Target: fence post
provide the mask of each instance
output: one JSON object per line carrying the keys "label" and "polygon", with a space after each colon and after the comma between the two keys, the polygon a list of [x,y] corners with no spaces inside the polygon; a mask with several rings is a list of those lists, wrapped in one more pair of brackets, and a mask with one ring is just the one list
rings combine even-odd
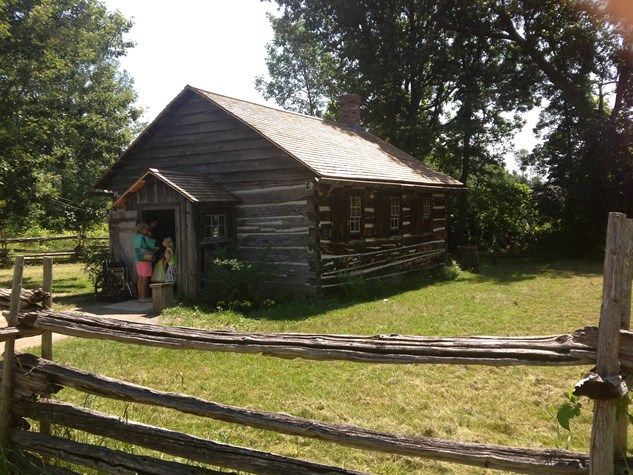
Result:
{"label": "fence post", "polygon": [[[11,403],[11,396],[13,384],[13,364],[15,348],[15,337],[10,337],[5,341],[2,380],[0,388],[0,446],[6,447],[9,441],[11,417],[10,409]],[[9,313],[7,319],[8,327],[16,326],[19,311],[20,297],[24,260],[21,256],[16,258],[13,276]]]}
{"label": "fence post", "polygon": [[[604,379],[620,373],[619,355],[619,334],[623,310],[630,308],[630,286],[627,282],[629,271],[633,240],[633,221],[627,220],[626,215],[619,213],[609,213],[605,253],[602,302],[599,326],[596,373]],[[614,448],[616,428],[616,414],[618,399],[594,400],[590,455],[590,475],[612,474],[614,470]]]}
{"label": "fence post", "polygon": [[[53,257],[43,257],[43,290],[49,293],[49,296],[43,301],[43,308],[52,309],[52,293],[53,271]],[[41,338],[41,357],[48,360],[52,360],[53,356],[52,341],[52,331],[43,331]],[[40,432],[47,435],[50,435],[50,424],[46,421],[40,421]]]}
{"label": "fence post", "polygon": [[[622,302],[620,320],[620,328],[626,330],[630,330],[631,308],[631,297],[633,273],[633,251],[629,248],[629,253],[624,256],[626,265],[625,272],[623,279]],[[628,442],[627,438],[628,426],[628,404],[621,406],[616,416],[616,428],[614,444],[615,454],[616,457],[621,456],[626,459]],[[628,232],[624,233],[623,238],[627,240],[633,240],[633,219],[627,219],[628,227]],[[627,385],[631,386],[632,378],[627,378]]]}

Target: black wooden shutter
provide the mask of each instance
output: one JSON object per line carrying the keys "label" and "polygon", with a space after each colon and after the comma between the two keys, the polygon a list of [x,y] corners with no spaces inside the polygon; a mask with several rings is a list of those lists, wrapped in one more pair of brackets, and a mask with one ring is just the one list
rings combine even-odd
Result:
{"label": "black wooden shutter", "polygon": [[378,193],[375,198],[374,203],[374,217],[375,215],[374,232],[376,237],[388,237],[390,234],[390,196],[384,193]]}
{"label": "black wooden shutter", "polygon": [[330,198],[330,206],[332,225],[332,241],[337,242],[345,242],[349,240],[349,225],[348,221],[349,213],[349,198],[345,193],[339,192],[337,193],[333,193]]}
{"label": "black wooden shutter", "polygon": [[410,201],[411,205],[410,207],[411,211],[411,230],[413,234],[422,234],[423,230],[423,215],[422,198],[419,196],[413,196]]}

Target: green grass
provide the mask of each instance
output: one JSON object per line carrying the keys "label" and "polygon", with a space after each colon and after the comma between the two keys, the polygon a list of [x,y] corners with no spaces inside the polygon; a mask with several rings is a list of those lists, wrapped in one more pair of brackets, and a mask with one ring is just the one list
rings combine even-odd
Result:
{"label": "green grass", "polygon": [[[71,309],[76,307],[93,299],[94,297],[92,285],[82,263],[55,263],[53,269],[53,303],[56,309],[60,310]],[[23,287],[28,288],[36,288],[42,286],[42,265],[40,261],[24,267],[23,274]],[[13,272],[13,268],[0,268],[0,287],[11,288]]]}
{"label": "green grass", "polygon": [[[315,362],[250,355],[164,350],[99,341],[66,340],[55,345],[55,359],[78,367],[160,389],[191,394],[217,402],[263,410],[283,412],[329,422],[353,424],[383,431],[488,443],[536,447],[567,447],[567,434],[557,430],[553,415],[577,380],[590,368],[578,367],[555,368],[448,366],[433,365],[395,366],[340,362]],[[426,279],[412,278],[372,300],[350,302],[337,298],[310,303],[289,303],[248,316],[230,312],[208,313],[191,305],[172,308],[163,318],[163,323],[212,328],[231,328],[237,331],[279,331],[364,334],[395,333],[425,335],[531,335],[569,332],[579,327],[597,323],[600,305],[601,266],[599,262],[565,261],[550,263],[517,260],[493,266],[484,264],[481,274],[461,273],[455,281],[430,283]],[[304,438],[299,438],[183,415],[173,411],[109,401],[65,389],[58,397],[107,412],[225,442],[375,473],[465,474],[494,472],[465,466],[355,450]],[[569,449],[588,451],[591,405],[585,400],[582,416],[573,420]],[[124,445],[110,441],[116,448]]]}

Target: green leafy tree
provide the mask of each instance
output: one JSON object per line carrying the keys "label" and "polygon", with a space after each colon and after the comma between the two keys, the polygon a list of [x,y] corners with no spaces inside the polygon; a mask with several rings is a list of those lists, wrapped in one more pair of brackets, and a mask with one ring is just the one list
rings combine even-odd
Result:
{"label": "green leafy tree", "polygon": [[267,80],[262,76],[258,76],[255,81],[256,89],[268,99],[272,99],[284,108],[316,116],[322,116],[327,107],[329,98],[336,94],[335,79],[337,75],[337,65],[335,57],[326,50],[313,34],[307,31],[303,22],[288,15],[278,17],[268,14],[268,18],[273,28],[274,38],[267,46],[266,65],[271,79]]}
{"label": "green leafy tree", "polygon": [[[523,122],[520,117],[520,112],[534,106],[534,83],[535,75],[532,70],[520,67],[519,57],[515,48],[508,48],[487,36],[469,32],[473,25],[478,25],[479,30],[492,28],[477,3],[453,1],[444,19],[446,27],[451,33],[450,66],[452,70],[448,84],[455,91],[447,99],[444,109],[446,118],[438,132],[443,146],[435,149],[435,161],[444,169],[451,172],[468,186],[474,179],[480,186],[486,179],[493,179],[496,175],[489,172],[496,168],[497,173],[502,173],[504,155],[509,152],[511,145],[510,140]],[[472,236],[480,233],[470,231],[468,225],[473,211],[468,209],[469,195],[479,188],[472,188],[470,193],[458,197],[458,222],[456,236],[457,242],[465,242]]]}
{"label": "green leafy tree", "polygon": [[[421,159],[434,162],[442,169],[461,179],[467,185],[491,163],[500,164],[513,132],[522,122],[511,113],[533,105],[533,75],[517,66],[517,48],[505,48],[497,41],[468,31],[473,22],[478,23],[485,8],[472,2],[418,0],[413,2],[369,1],[354,2],[303,0],[276,0],[283,9],[284,24],[289,21],[310,33],[311,41],[318,41],[322,50],[335,57],[338,65],[336,82],[340,90],[359,92],[365,99],[363,110],[363,122],[373,132]],[[467,235],[467,201],[464,195],[459,202],[458,241],[464,241]],[[290,57],[268,57],[286,65],[285,72],[297,61],[287,40],[279,36]],[[293,90],[280,82],[285,95],[294,95]],[[273,29],[277,32],[280,24],[272,20]],[[269,73],[274,77],[279,74],[269,68]]]}
{"label": "green leafy tree", "polygon": [[540,224],[536,201],[531,187],[521,179],[497,166],[490,166],[472,180],[470,191],[467,196],[468,202],[468,211],[467,222],[470,233],[476,242],[485,250],[496,252],[525,249],[531,246]]}
{"label": "green leafy tree", "polygon": [[98,0],[1,0],[0,6],[0,155],[0,226],[18,230],[36,220],[45,227],[82,230],[101,218],[104,205],[102,200],[87,197],[93,183],[112,162],[131,138],[134,125],[141,112],[134,106],[135,96],[130,78],[119,70],[119,59],[132,45],[123,38],[132,24],[118,12],[109,12]]}
{"label": "green leafy tree", "polygon": [[539,0],[529,1],[486,1],[492,29],[472,33],[498,38],[511,48],[516,48],[521,56],[521,62],[539,74],[537,94],[547,103],[537,127],[543,142],[526,161],[534,166],[551,186],[560,190],[560,214],[554,218],[561,236],[580,251],[602,244],[608,211],[633,212],[633,25],[608,8],[609,2],[595,0],[569,1]]}

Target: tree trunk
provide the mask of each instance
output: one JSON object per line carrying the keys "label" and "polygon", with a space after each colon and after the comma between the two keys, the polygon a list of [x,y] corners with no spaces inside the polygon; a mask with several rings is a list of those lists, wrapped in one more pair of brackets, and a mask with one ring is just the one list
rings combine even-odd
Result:
{"label": "tree trunk", "polygon": [[[463,107],[463,136],[462,159],[462,164],[460,177],[460,181],[466,186],[470,175],[471,158],[472,134],[471,120],[472,122],[472,107],[470,103],[466,102]],[[458,198],[458,217],[457,240],[459,245],[466,244],[467,240],[466,231],[467,209],[467,197],[466,193],[461,193]]]}

